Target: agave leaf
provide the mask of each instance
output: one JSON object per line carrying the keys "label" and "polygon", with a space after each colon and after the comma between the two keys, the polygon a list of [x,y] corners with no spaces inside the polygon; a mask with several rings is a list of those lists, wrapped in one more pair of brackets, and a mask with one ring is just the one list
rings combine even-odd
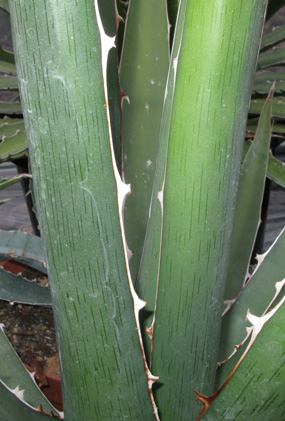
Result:
{"label": "agave leaf", "polygon": [[[20,419],[18,415],[15,419],[13,416],[13,410],[11,413],[11,406],[9,409],[2,393],[4,385],[11,390],[18,388],[18,390],[23,392],[22,402],[12,398],[12,395],[8,399],[14,402],[17,407],[22,408],[25,413],[25,406],[23,402],[37,410],[40,404],[44,412],[49,413],[53,412],[54,414],[59,415],[60,414],[49,402],[38,387],[34,379],[34,375],[27,371],[20,359],[11,345],[4,332],[4,325],[0,323],[0,352],[1,356],[0,363],[0,379],[1,383],[0,406],[0,419],[2,420],[1,416],[6,410],[9,415],[9,420],[16,420]],[[30,410],[26,412],[31,414],[35,411]],[[7,397],[10,395],[6,392]],[[24,416],[21,420],[25,419]]]}
{"label": "agave leaf", "polygon": [[18,81],[16,77],[15,76],[5,75],[4,76],[0,76],[0,90],[18,90]]}
{"label": "agave leaf", "polygon": [[[285,188],[285,166],[284,162],[280,161],[280,160],[273,156],[271,151],[269,151],[269,155],[268,166],[266,176],[277,184],[284,188]],[[245,156],[250,147],[251,143],[248,141],[245,142],[244,152],[244,156]]]}
{"label": "agave leaf", "polygon": [[[246,335],[246,323],[245,319],[248,308],[254,314],[258,316],[262,315],[268,305],[269,297],[273,297],[275,292],[275,283],[283,280],[285,271],[284,252],[285,254],[285,228],[278,237],[270,249],[264,254],[257,257],[258,262],[257,267],[239,296],[234,300],[226,303],[229,310],[224,314],[222,324],[219,357],[219,362],[227,360],[234,351],[236,345],[242,343]],[[233,357],[227,363],[222,365],[217,374],[218,387],[224,382],[233,368],[238,358],[243,350],[237,350]]]}
{"label": "agave leaf", "polygon": [[[284,118],[285,116],[285,100],[277,97],[273,99],[272,108],[272,115],[273,117]],[[260,114],[265,102],[265,99],[253,99],[250,104],[249,113],[252,114]]]}
{"label": "agave leaf", "polygon": [[274,48],[270,51],[266,53],[260,55],[257,64],[256,70],[262,69],[268,67],[273,67],[278,65],[285,64],[285,47],[277,47],[275,48]]}
{"label": "agave leaf", "polygon": [[[268,94],[271,88],[272,84],[272,82],[268,81],[265,82],[256,84],[253,85],[253,93],[264,94]],[[285,80],[280,81],[276,82],[275,89],[275,94],[281,94],[285,93]]]}
{"label": "agave leaf", "polygon": [[25,132],[16,130],[15,134],[7,137],[3,136],[0,145],[0,162],[3,162],[11,160],[15,160],[22,157],[28,156],[28,150],[27,137]]}
{"label": "agave leaf", "polygon": [[[171,66],[177,71],[170,123],[165,119],[162,124],[170,125],[165,182],[157,195],[153,195],[152,201],[158,201],[163,218],[162,229],[157,231],[161,241],[159,261],[159,280],[155,314],[153,355],[152,370],[158,375],[161,386],[156,392],[157,403],[162,415],[167,419],[194,419],[199,409],[191,399],[194,394],[193,389],[200,385],[204,392],[213,388],[215,373],[215,364],[212,357],[219,341],[217,329],[221,320],[220,316],[223,284],[226,271],[233,211],[243,147],[248,96],[252,82],[265,2],[221,2],[218,9],[215,2],[181,2],[176,28],[182,23],[183,31],[178,56],[172,56]],[[149,283],[156,281],[157,273],[149,273]],[[253,14],[256,18],[256,25],[251,22]],[[224,185],[225,179],[230,180],[230,184]],[[222,116],[218,124],[216,116]],[[171,401],[180,402],[172,406]],[[230,42],[227,49],[224,42]],[[141,297],[148,301],[148,295]],[[245,50],[246,45],[250,46],[249,50]],[[234,144],[228,139],[235,139]],[[233,88],[237,94],[233,96]],[[231,47],[234,43],[235,51]]]}
{"label": "agave leaf", "polygon": [[180,17],[177,22],[175,40],[173,45],[171,65],[169,71],[166,88],[166,93],[163,110],[163,116],[159,138],[158,155],[156,166],[152,196],[149,212],[149,218],[139,271],[136,286],[140,296],[148,303],[142,311],[142,322],[144,342],[149,363],[151,364],[152,360],[154,331],[156,307],[159,278],[162,241],[163,218],[162,195],[165,180],[167,156],[171,122],[177,70],[176,65],[180,47],[180,40],[183,34],[184,22],[183,16],[186,10],[186,2],[180,8],[179,15]]}
{"label": "agave leaf", "polygon": [[43,287],[35,282],[26,280],[20,275],[15,275],[6,271],[0,267],[0,299],[6,301],[32,305],[36,305],[51,306],[52,304],[50,290],[47,286]]}
{"label": "agave leaf", "polygon": [[255,138],[250,147],[243,162],[240,179],[236,210],[233,230],[225,292],[225,300],[233,299],[240,291],[247,276],[248,268],[260,220],[260,215],[267,169],[269,151],[271,136],[271,114],[274,85],[268,96],[261,114],[256,133]]}
{"label": "agave leaf", "polygon": [[279,160],[273,156],[271,152],[270,151],[267,173],[267,177],[282,187],[285,188],[285,163]]}
{"label": "agave leaf", "polygon": [[[56,3],[43,0],[31,0],[21,3],[11,0],[10,5],[19,80],[26,128],[29,133],[29,155],[32,167],[37,209],[49,267],[49,279],[55,300],[54,312],[58,335],[63,377],[63,394],[66,420],[121,419],[152,419],[154,410],[149,389],[154,380],[144,364],[141,345],[138,339],[138,311],[143,304],[135,294],[128,273],[125,242],[123,238],[122,203],[128,189],[118,175],[110,133],[110,116],[108,104],[106,71],[108,54],[115,41],[104,32],[97,1]],[[27,27],[39,35],[29,39],[25,36]],[[106,0],[112,8],[113,0]]]}
{"label": "agave leaf", "polygon": [[5,102],[0,102],[0,114],[9,114],[7,115],[16,114],[22,114],[22,108],[20,103],[18,102],[9,102],[11,103]]}
{"label": "agave leaf", "polygon": [[263,82],[266,82],[271,83],[271,87],[273,82],[276,81],[285,81],[285,72],[282,71],[278,72],[262,71],[257,73],[256,72],[254,79],[254,85],[257,85]]}
{"label": "agave leaf", "polygon": [[[122,158],[121,153],[121,107],[120,109],[121,93],[119,87],[118,62],[117,51],[115,47],[109,51],[107,66],[107,68],[108,103],[109,107],[113,142],[117,165],[120,173],[121,173]],[[99,0],[98,3],[104,29],[107,35],[111,37],[116,37],[116,34],[120,20],[117,10],[115,1],[111,7],[110,2],[103,0]],[[117,37],[116,42],[117,44]]]}
{"label": "agave leaf", "polygon": [[133,279],[136,279],[145,234],[152,188],[157,151],[161,117],[169,59],[168,26],[166,0],[146,0],[139,2],[131,0],[129,4],[120,68],[120,80],[121,88],[126,96],[122,103],[122,113],[123,171],[125,183],[131,183],[132,194],[126,198],[125,207],[125,224],[126,236],[129,248],[134,254],[130,262]]}
{"label": "agave leaf", "polygon": [[[281,124],[279,123],[281,122],[275,122],[273,125],[272,129],[272,133],[279,135],[283,136],[285,133],[285,125]],[[257,127],[259,119],[260,118],[252,118],[254,119],[249,119],[247,125],[247,130],[250,132],[256,132]]]}
{"label": "agave leaf", "polygon": [[284,348],[284,332],[285,314],[284,295],[282,300],[277,305],[260,317],[253,315],[250,307],[250,312],[247,312],[247,318],[252,325],[248,328],[249,342],[246,349],[240,359],[231,375],[228,379],[223,390],[220,390],[209,398],[202,397],[197,399],[204,401],[206,410],[209,403],[210,408],[203,418],[204,421],[229,420],[275,420],[284,418],[284,381],[285,371]]}
{"label": "agave leaf", "polygon": [[0,0],[0,8],[1,8],[6,11],[9,12],[9,4],[8,0]]}
{"label": "agave leaf", "polygon": [[19,119],[11,119],[5,118],[0,120],[0,138],[7,137],[15,135],[18,131],[24,131],[25,129],[24,125],[24,121]]}
{"label": "agave leaf", "polygon": [[15,59],[14,54],[8,51],[7,51],[1,47],[0,48],[0,61],[2,61],[8,63],[15,64]]}
{"label": "agave leaf", "polygon": [[265,49],[270,48],[281,42],[285,40],[285,25],[275,28],[273,28],[272,32],[271,32],[267,35],[263,37],[261,44],[261,51],[262,53]]}
{"label": "agave leaf", "polygon": [[9,179],[3,178],[0,181],[0,190],[1,190],[10,186],[22,180],[27,177],[30,178],[31,178],[31,175],[29,174],[21,174]]}
{"label": "agave leaf", "polygon": [[15,64],[6,62],[0,59],[0,71],[1,73],[5,73],[13,75],[16,75],[16,68]]}
{"label": "agave leaf", "polygon": [[20,230],[18,231],[10,231],[0,230],[0,235],[1,239],[0,246],[0,254],[5,256],[10,257],[20,262],[28,265],[37,270],[46,274],[46,259],[42,239],[29,233],[26,233]]}
{"label": "agave leaf", "polygon": [[24,126],[24,122],[22,118],[11,118],[6,116],[2,119],[0,119],[0,128],[2,128],[7,125],[12,125],[20,123]]}
{"label": "agave leaf", "polygon": [[12,418],[15,421],[47,421],[51,420],[52,414],[45,414],[41,412],[41,408],[35,409],[25,404],[22,400],[22,391],[17,387],[13,390],[9,388],[0,380],[0,417],[1,421],[11,421]]}

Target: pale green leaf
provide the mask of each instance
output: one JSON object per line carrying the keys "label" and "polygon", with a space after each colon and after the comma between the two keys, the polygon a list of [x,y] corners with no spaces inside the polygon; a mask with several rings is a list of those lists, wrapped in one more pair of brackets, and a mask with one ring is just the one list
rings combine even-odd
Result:
{"label": "pale green leaf", "polygon": [[[220,316],[224,280],[226,275],[227,262],[236,193],[241,162],[248,103],[254,74],[265,3],[259,2],[223,2],[223,6],[217,7],[215,2],[182,2],[177,24],[178,28],[180,19],[185,24],[178,56],[172,56],[171,64],[177,72],[173,105],[170,122],[165,120],[163,124],[170,125],[170,130],[165,181],[158,195],[153,195],[153,202],[158,200],[163,219],[161,235],[161,243],[159,261],[159,282],[154,323],[152,327],[154,340],[152,366],[153,373],[159,376],[160,387],[156,391],[157,405],[163,417],[172,420],[194,419],[200,407],[193,402],[194,388],[202,389],[202,393],[212,390],[215,377],[215,362],[211,355],[218,345]],[[149,273],[149,282],[156,282],[157,274]],[[149,296],[142,296],[147,302]],[[254,25],[252,15],[256,19]]]}

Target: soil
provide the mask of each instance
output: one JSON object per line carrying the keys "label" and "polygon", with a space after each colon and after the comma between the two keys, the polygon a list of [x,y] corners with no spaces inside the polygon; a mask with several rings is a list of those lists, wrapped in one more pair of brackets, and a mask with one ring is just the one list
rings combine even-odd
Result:
{"label": "soil", "polygon": [[[0,300],[0,323],[4,323],[4,330],[6,334],[23,363],[32,368],[36,373],[36,377],[39,383],[43,386],[46,384],[45,373],[53,376],[60,377],[60,373],[59,366],[54,323],[53,312],[51,308],[21,304],[13,304]],[[41,273],[27,269],[21,275],[28,280],[34,280],[42,285],[48,283],[48,279]]]}

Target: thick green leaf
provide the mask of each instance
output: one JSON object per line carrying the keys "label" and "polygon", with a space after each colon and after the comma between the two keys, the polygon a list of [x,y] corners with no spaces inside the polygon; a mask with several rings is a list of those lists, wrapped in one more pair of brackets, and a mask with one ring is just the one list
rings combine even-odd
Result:
{"label": "thick green leaf", "polygon": [[[277,97],[273,99],[272,110],[272,115],[273,117],[284,118],[285,116],[285,100]],[[260,114],[265,102],[265,99],[255,99],[251,101],[249,111],[250,114]]]}
{"label": "thick green leaf", "polygon": [[[6,336],[3,329],[4,324],[0,324],[0,352],[1,356],[0,363],[0,381],[4,383],[8,388],[13,390],[18,387],[24,394],[22,400],[27,404],[36,409],[41,405],[46,413],[51,413],[51,411],[55,414],[59,415],[58,411],[53,407],[43,394],[36,384],[33,375],[30,374],[24,366]],[[3,399],[2,390],[1,388],[0,399],[0,421],[3,413],[8,413],[10,418],[7,419],[15,421],[20,418],[13,418],[13,412],[8,412],[8,406],[7,402]],[[19,401],[16,405],[20,408],[24,408],[23,402]],[[24,417],[20,419],[27,421]],[[10,406],[9,411],[12,411]],[[12,397],[8,398],[12,400]]]}
{"label": "thick green leaf", "polygon": [[131,269],[134,280],[136,279],[148,218],[148,213],[153,184],[154,171],[157,153],[160,125],[169,60],[168,26],[166,0],[146,0],[139,2],[131,0],[129,4],[120,69],[120,76],[121,90],[129,97],[122,102],[122,131],[124,180],[131,185],[132,194],[126,198],[125,209],[125,224],[126,236],[129,248],[134,254],[130,262]]}
{"label": "thick green leaf", "polygon": [[264,420],[280,420],[284,419],[284,383],[285,369],[284,346],[285,306],[284,304],[271,319],[266,323],[249,352],[226,387],[212,404],[209,410],[203,418],[203,421],[232,420],[240,421],[245,420],[257,421]]}
{"label": "thick green leaf", "polygon": [[20,103],[18,102],[9,103],[7,102],[0,102],[0,114],[9,114],[7,115],[16,114],[22,114],[22,108]]}
{"label": "thick green leaf", "polygon": [[285,40],[285,25],[283,25],[283,26],[275,28],[267,35],[263,37],[261,44],[261,51],[272,47],[277,44]]}
{"label": "thick green leaf", "polygon": [[[125,255],[122,238],[122,217],[118,215],[118,191],[122,201],[122,189],[126,187],[119,178],[111,152],[109,116],[106,93],[106,63],[109,48],[114,43],[102,30],[97,1],[75,2],[47,2],[43,0],[29,0],[22,2],[11,0],[10,5],[16,57],[25,122],[29,140],[29,155],[31,163],[39,222],[47,256],[55,319],[57,327],[62,368],[62,379],[65,416],[68,421],[105,419],[151,420],[154,416],[138,334],[139,328],[134,308],[143,305],[134,294],[128,279]],[[26,37],[27,27],[34,36]],[[107,0],[112,8],[113,0]]]}
{"label": "thick green leaf", "polygon": [[225,291],[225,300],[234,299],[240,291],[248,274],[248,268],[260,220],[260,216],[266,175],[271,137],[271,113],[274,88],[271,88],[271,91],[264,105],[257,128],[255,138],[250,147],[243,162],[241,172],[233,230]]}
{"label": "thick green leaf", "polygon": [[268,67],[273,67],[277,65],[285,64],[285,47],[276,47],[269,52],[260,55],[258,60],[256,70],[262,69]]}
{"label": "thick green leaf", "polygon": [[[219,361],[224,361],[234,352],[235,346],[241,343],[244,339],[246,335],[246,329],[247,323],[245,320],[248,308],[253,315],[261,316],[265,310],[269,302],[273,298],[275,291],[275,283],[283,280],[285,271],[285,261],[284,257],[285,251],[285,228],[271,248],[265,254],[258,257],[258,266],[240,295],[236,301],[227,303],[232,306],[229,310],[223,317],[219,357]],[[229,375],[243,350],[241,348],[226,364],[222,365],[217,374],[217,387],[220,387]]]}
{"label": "thick green leaf", "polygon": [[[3,136],[0,145],[0,162],[3,162],[11,160],[15,160],[24,156],[28,156],[28,150],[27,137],[25,131],[16,131],[15,135],[7,137]],[[1,132],[1,127],[0,130]]]}
{"label": "thick green leaf", "polygon": [[16,77],[15,76],[11,76],[8,75],[4,76],[0,76],[0,90],[18,90],[18,81]]}
{"label": "thick green leaf", "polygon": [[[159,281],[155,315],[152,369],[154,374],[159,376],[160,387],[156,391],[157,404],[163,418],[173,420],[195,419],[199,410],[194,401],[194,389],[212,390],[215,377],[215,359],[214,354],[219,342],[219,328],[223,287],[226,271],[235,200],[244,139],[247,110],[263,19],[265,2],[239,2],[233,1],[211,2],[182,2],[177,24],[184,23],[184,29],[178,56],[173,56],[171,64],[177,72],[171,120],[163,123],[170,126],[169,143],[165,181],[158,196],[153,196],[152,201],[159,201],[163,215],[163,229],[156,231],[161,238],[159,269],[156,273],[149,273],[149,282],[155,282],[159,271]],[[148,295],[141,297],[148,300]]]}
{"label": "thick green leaf", "polygon": [[10,231],[0,230],[0,236],[1,240],[0,245],[0,254],[11,257],[16,260],[22,263],[26,264],[30,266],[34,269],[44,273],[46,273],[46,259],[42,239],[29,233],[26,233],[20,230],[18,231]]}

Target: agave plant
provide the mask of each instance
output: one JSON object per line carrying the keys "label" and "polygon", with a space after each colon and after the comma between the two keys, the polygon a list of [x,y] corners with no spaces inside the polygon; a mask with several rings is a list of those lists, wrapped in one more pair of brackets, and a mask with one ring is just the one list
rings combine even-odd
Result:
{"label": "agave plant", "polygon": [[[275,118],[273,131],[276,138],[284,133],[283,73],[259,72],[254,80],[255,65],[259,70],[281,64],[283,47],[272,49],[284,40],[284,27],[269,34],[262,42],[262,53],[257,61],[266,6],[266,0],[170,1],[118,2],[109,0],[79,1],[9,0],[11,14],[17,71],[31,163],[35,198],[42,238],[22,232],[1,232],[0,253],[9,255],[49,274],[51,291],[26,282],[0,271],[2,299],[53,306],[61,365],[64,407],[64,415],[53,408],[44,398],[10,346],[2,329],[0,339],[1,355],[5,355],[0,364],[1,418],[38,420],[49,416],[74,420],[105,419],[160,420],[282,419],[285,410],[281,382],[284,375],[284,353],[281,340],[281,328],[284,321],[284,229],[269,250],[258,256],[256,266],[248,270],[259,223],[261,206],[266,176],[285,187],[284,165],[270,154],[271,116]],[[269,2],[268,15],[281,8],[282,2]],[[255,133],[254,140],[244,143],[249,112],[248,132]],[[255,96],[250,100],[253,79]]]}

